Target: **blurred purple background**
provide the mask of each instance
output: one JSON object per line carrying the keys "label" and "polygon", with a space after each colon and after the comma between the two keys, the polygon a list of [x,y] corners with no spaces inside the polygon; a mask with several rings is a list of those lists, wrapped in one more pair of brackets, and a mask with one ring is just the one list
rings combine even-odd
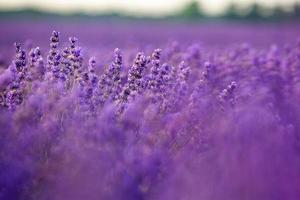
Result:
{"label": "blurred purple background", "polygon": [[153,48],[162,48],[174,41],[180,42],[181,46],[187,46],[195,42],[206,46],[215,47],[224,47],[246,42],[257,47],[266,47],[275,43],[279,45],[286,43],[294,43],[296,39],[300,36],[300,27],[296,23],[274,24],[254,24],[248,23],[244,24],[232,23],[171,23],[163,22],[159,23],[149,22],[119,23],[115,22],[111,23],[99,23],[51,22],[9,21],[2,21],[0,24],[1,29],[0,36],[0,52],[2,57],[11,58],[14,52],[13,42],[20,42],[29,47],[40,46],[43,52],[48,52],[49,38],[50,34],[53,30],[57,30],[61,32],[62,44],[67,43],[67,38],[71,36],[75,36],[79,38],[79,43],[84,49],[85,53],[93,52],[106,53],[105,51],[112,50],[117,47],[124,49],[141,50],[145,50]]}

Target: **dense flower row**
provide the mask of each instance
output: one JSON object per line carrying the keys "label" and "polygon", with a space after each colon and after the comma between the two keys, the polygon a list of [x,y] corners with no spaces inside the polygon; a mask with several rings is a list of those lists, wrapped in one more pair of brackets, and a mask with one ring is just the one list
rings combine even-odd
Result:
{"label": "dense flower row", "polygon": [[184,50],[178,43],[174,43],[163,50],[156,48],[150,56],[142,52],[137,53],[131,65],[126,62],[120,49],[115,49],[112,63],[104,68],[99,68],[96,57],[91,57],[87,63],[83,58],[82,51],[74,37],[69,39],[69,46],[60,49],[60,32],[53,31],[50,40],[50,49],[46,57],[37,46],[27,53],[20,44],[16,43],[16,55],[9,67],[0,76],[0,199],[129,199],[297,199],[300,195],[300,107],[298,102],[300,95],[300,43],[282,48],[274,45],[267,49],[257,49],[247,44],[223,49],[211,49],[195,44]]}

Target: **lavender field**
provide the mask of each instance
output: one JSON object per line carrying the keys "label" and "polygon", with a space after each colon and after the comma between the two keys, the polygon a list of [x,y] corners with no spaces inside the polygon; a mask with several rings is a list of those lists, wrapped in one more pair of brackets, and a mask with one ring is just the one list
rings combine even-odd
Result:
{"label": "lavender field", "polygon": [[98,23],[75,24],[69,23],[16,22],[12,23],[2,21],[0,36],[0,200],[211,200],[299,200],[300,193],[300,27],[293,23],[278,24],[196,23],[187,24],[165,23]]}

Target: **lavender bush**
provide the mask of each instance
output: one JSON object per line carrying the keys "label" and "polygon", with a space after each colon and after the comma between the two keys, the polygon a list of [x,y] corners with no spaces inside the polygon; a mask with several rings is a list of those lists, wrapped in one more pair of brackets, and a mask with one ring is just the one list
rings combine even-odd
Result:
{"label": "lavender bush", "polygon": [[140,199],[221,200],[247,199],[269,200],[280,199],[295,200],[300,198],[300,107],[298,102],[300,95],[300,42],[285,47],[274,44],[269,48],[252,46],[248,44],[234,45],[222,48],[212,48],[195,43],[187,47],[178,43],[171,43],[162,49],[152,49],[148,46],[144,52],[124,51],[117,49],[103,56],[111,60],[109,65],[102,65],[103,61],[94,55],[84,54],[76,38],[72,37],[68,42],[62,41],[59,32],[53,31],[50,40],[50,50],[34,47],[26,51],[26,47],[16,42],[16,53],[10,65],[6,67],[0,75],[0,199],[7,200],[57,200]]}

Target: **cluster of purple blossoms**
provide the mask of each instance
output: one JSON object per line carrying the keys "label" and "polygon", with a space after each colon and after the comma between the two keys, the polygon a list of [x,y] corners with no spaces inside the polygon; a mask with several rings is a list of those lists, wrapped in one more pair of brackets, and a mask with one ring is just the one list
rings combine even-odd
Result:
{"label": "cluster of purple blossoms", "polygon": [[[39,47],[32,48],[27,52],[16,42],[16,56],[8,67],[0,75],[0,199],[63,200],[67,199],[82,200],[106,199],[110,200],[125,199],[131,200],[148,199],[168,200],[173,199],[204,200],[235,199],[261,199],[265,200],[282,199],[297,200],[300,196],[300,107],[298,102],[300,95],[300,44],[285,46],[273,45],[269,48],[255,47],[249,44],[235,45],[218,49],[196,44],[187,47],[179,43],[173,43],[161,49],[146,48],[144,52],[115,49],[111,58],[106,54],[102,57],[87,57],[79,46],[75,37],[71,37],[68,44],[61,49],[59,32],[53,31],[50,40],[50,49],[46,56]],[[99,67],[108,59],[113,61],[106,67]],[[147,52],[153,52],[148,57]]]}
{"label": "cluster of purple blossoms", "polygon": [[59,50],[58,51],[59,39],[59,32],[55,31],[53,31],[51,36],[50,39],[50,50],[47,59],[48,66],[47,67],[47,72],[53,73],[52,74],[53,77],[58,79],[59,78],[60,70],[59,65],[61,60],[61,56]]}

